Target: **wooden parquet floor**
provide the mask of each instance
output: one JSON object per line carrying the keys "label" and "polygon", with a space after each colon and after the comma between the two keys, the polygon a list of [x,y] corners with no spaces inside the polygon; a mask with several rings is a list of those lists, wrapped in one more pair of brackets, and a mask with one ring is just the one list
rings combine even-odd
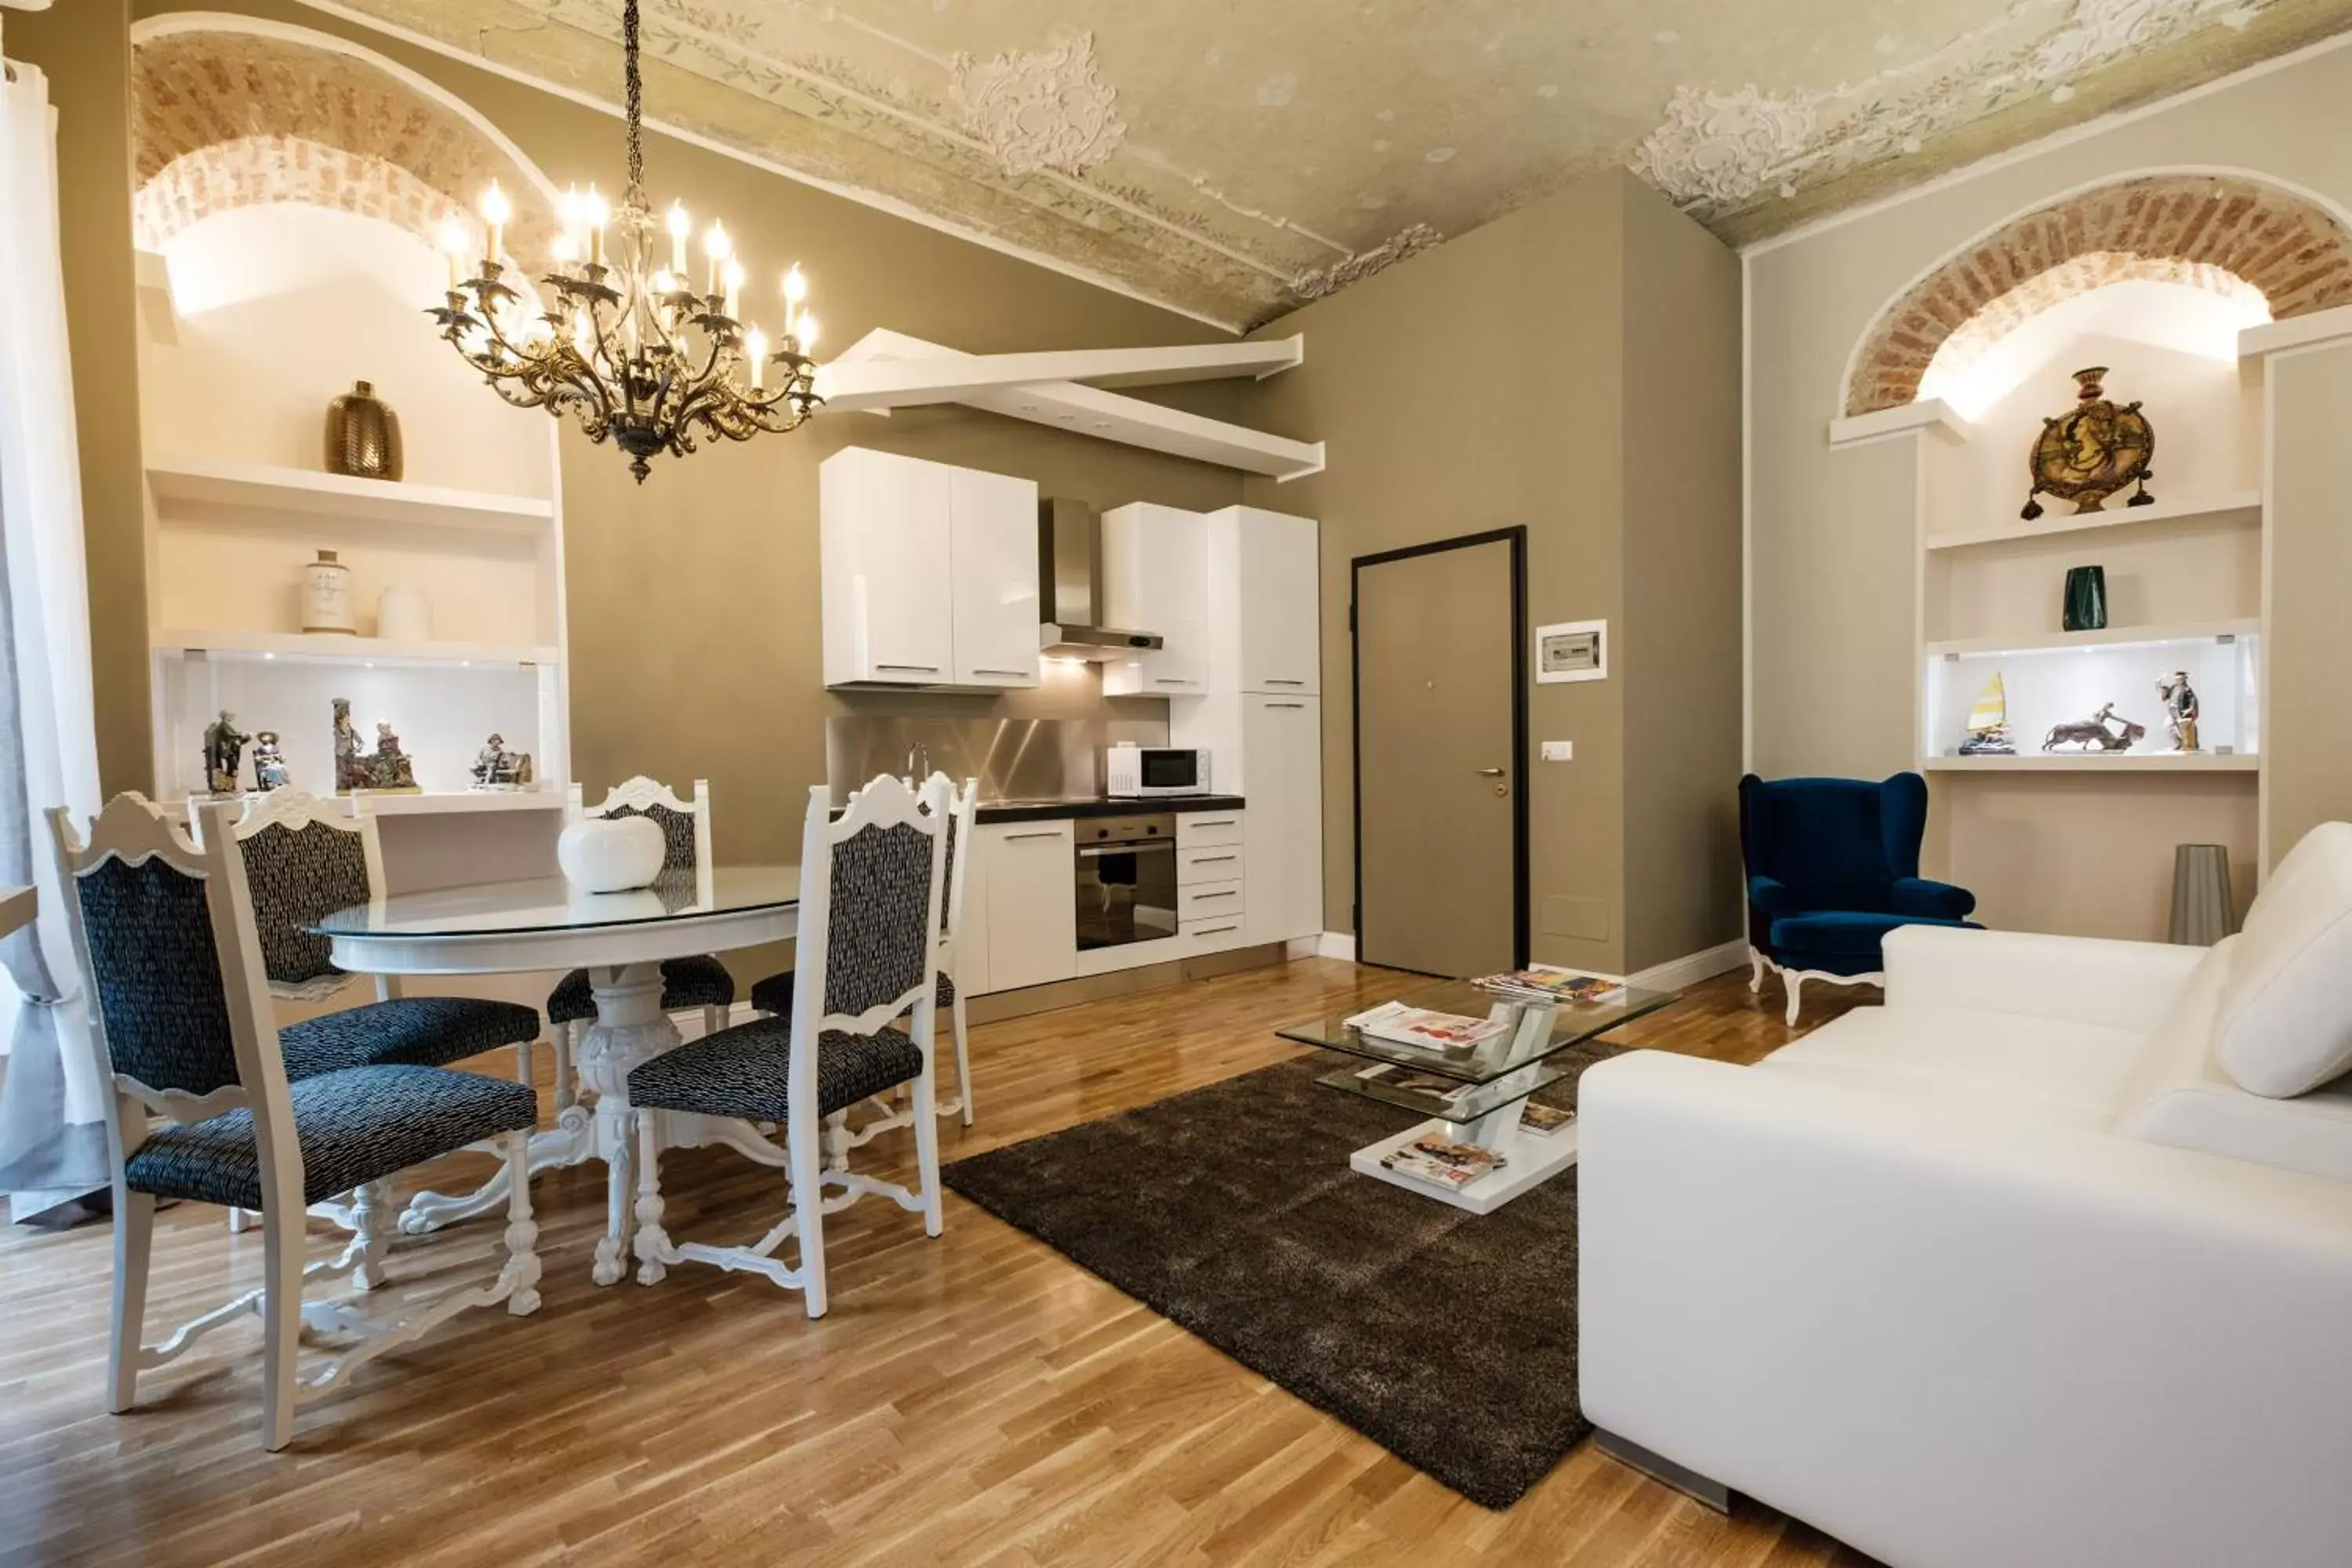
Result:
{"label": "wooden parquet floor", "polygon": [[[540,1180],[544,1307],[528,1321],[474,1311],[373,1365],[302,1415],[293,1447],[271,1456],[258,1443],[257,1328],[233,1324],[142,1381],[141,1409],[117,1417],[101,1408],[110,1242],[103,1226],[55,1236],[0,1229],[0,1563],[246,1564],[1574,1564],[1616,1568],[1780,1568],[1865,1562],[1807,1528],[1749,1504],[1727,1520],[1582,1446],[1508,1513],[1478,1509],[951,1193],[941,1239],[891,1205],[870,1201],[828,1222],[832,1311],[812,1324],[796,1299],[754,1278],[682,1265],[659,1287],[594,1288],[587,1272],[604,1212],[601,1166]],[[1394,994],[1395,975],[1312,959],[974,1029],[978,1128],[944,1134],[948,1158],[1143,1103],[1293,1054],[1269,1032],[1278,1023]],[[184,1204],[159,1217],[149,1336],[258,1279],[259,1232],[230,1237],[216,1209]],[[720,1150],[665,1160],[673,1236],[751,1240],[781,1215],[779,1178]],[[1751,1000],[1741,974],[1713,981],[1616,1038],[1727,1059],[1750,1060],[1785,1040],[1776,991]],[[499,1226],[482,1220],[394,1247],[392,1291],[486,1276]],[[900,1131],[857,1152],[862,1164],[910,1161],[910,1135]],[[471,1184],[488,1162],[459,1157],[429,1173],[445,1189]],[[1847,1005],[1833,994],[1808,1004],[1809,1026]]]}

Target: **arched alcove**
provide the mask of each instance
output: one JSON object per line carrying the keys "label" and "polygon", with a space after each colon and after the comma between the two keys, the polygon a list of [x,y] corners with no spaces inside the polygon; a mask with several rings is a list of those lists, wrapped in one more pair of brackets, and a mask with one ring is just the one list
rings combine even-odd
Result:
{"label": "arched alcove", "polygon": [[2139,175],[2083,189],[2016,216],[1951,252],[1883,308],[1855,347],[1845,378],[1843,409],[1850,416],[1874,412],[1914,402],[1930,365],[1957,336],[1962,353],[1977,351],[2066,299],[2126,281],[2168,282],[2228,293],[2249,289],[2263,298],[2273,319],[2285,319],[2352,301],[2352,229],[2338,214],[2298,193],[2243,174],[2179,172]]}

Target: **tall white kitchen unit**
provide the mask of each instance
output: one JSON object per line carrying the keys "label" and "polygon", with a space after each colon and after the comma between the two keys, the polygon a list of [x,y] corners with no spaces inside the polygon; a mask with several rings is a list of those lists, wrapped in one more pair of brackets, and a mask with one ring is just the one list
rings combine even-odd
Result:
{"label": "tall white kitchen unit", "polygon": [[1200,518],[1206,589],[1202,620],[1208,689],[1200,697],[1171,697],[1171,742],[1210,751],[1213,788],[1246,797],[1247,941],[1252,944],[1314,936],[1323,930],[1322,876],[1319,541],[1315,520],[1236,506]]}
{"label": "tall white kitchen unit", "polygon": [[891,686],[1012,689],[1039,684],[1038,489],[1032,480],[849,447],[821,464],[821,574],[824,679],[828,688]]}

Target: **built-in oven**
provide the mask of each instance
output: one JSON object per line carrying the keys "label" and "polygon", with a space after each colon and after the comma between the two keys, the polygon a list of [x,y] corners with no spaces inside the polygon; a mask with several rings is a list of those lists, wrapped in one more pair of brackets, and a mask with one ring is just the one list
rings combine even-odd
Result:
{"label": "built-in oven", "polygon": [[1106,818],[1080,818],[1076,822],[1075,885],[1077,948],[1084,952],[1175,937],[1179,932],[1175,817],[1164,813]]}

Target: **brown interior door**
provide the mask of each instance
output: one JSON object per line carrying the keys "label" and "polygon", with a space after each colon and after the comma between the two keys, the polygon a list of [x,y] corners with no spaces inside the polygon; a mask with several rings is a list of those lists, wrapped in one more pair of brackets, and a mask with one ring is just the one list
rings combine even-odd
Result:
{"label": "brown interior door", "polygon": [[1520,765],[1514,700],[1517,625],[1513,543],[1507,538],[1359,563],[1355,574],[1360,864],[1359,958],[1361,962],[1448,976],[1473,976],[1509,968],[1517,957],[1517,804]]}

